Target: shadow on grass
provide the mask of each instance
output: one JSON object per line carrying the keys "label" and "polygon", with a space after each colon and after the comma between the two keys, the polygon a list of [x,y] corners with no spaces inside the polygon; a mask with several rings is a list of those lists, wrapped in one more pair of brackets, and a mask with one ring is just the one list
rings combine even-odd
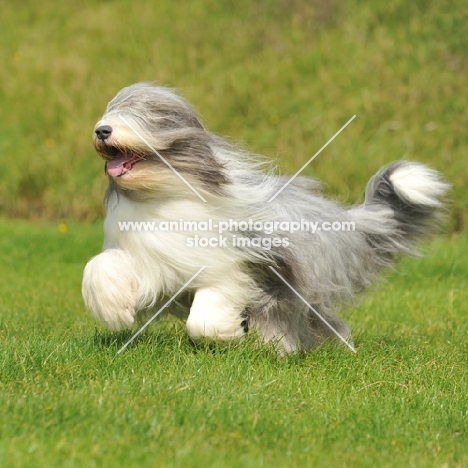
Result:
{"label": "shadow on grass", "polygon": [[119,350],[131,340],[125,350],[129,350],[137,348],[141,346],[152,348],[157,347],[162,348],[177,346],[179,348],[184,335],[176,324],[168,321],[167,323],[160,323],[156,326],[151,326],[145,329],[137,336],[133,338],[139,329],[124,330],[119,332],[114,332],[96,329],[92,341],[94,346],[101,349],[112,349]]}
{"label": "shadow on grass", "polygon": [[[331,340],[323,343],[316,348],[284,355],[278,352],[274,342],[265,343],[254,333],[250,333],[240,340],[231,342],[224,342],[205,340],[194,343],[185,332],[185,328],[179,324],[169,321],[146,329],[132,341],[123,352],[140,349],[153,353],[158,349],[162,353],[171,353],[180,352],[193,355],[222,356],[233,355],[242,360],[252,361],[266,359],[270,361],[281,362],[283,366],[297,366],[310,365],[318,361],[347,361],[356,357],[377,353],[384,349],[390,354],[409,348],[413,342],[421,337],[411,337],[395,334],[382,336],[357,333],[355,339],[357,355],[353,354],[344,346]],[[117,332],[96,329],[92,338],[92,344],[95,348],[118,351],[132,339],[137,330],[128,330]]]}

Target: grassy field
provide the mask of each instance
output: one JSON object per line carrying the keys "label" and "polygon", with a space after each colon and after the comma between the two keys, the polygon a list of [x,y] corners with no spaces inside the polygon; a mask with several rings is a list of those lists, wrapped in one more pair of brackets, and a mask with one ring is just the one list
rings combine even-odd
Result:
{"label": "grassy field", "polygon": [[379,167],[397,159],[406,158],[426,162],[443,172],[454,187],[449,229],[457,231],[467,228],[468,202],[466,152],[468,144],[468,96],[466,88],[468,37],[468,11],[463,2],[452,0],[381,1],[291,0],[240,0],[232,1],[198,0],[193,2],[91,1],[35,2],[2,1],[0,89],[0,151],[2,162],[0,177],[0,214],[12,216],[95,220],[101,216],[101,200],[106,181],[102,174],[102,164],[91,145],[92,128],[108,102],[121,87],[137,81],[148,80],[175,87],[196,106],[210,130],[240,141],[250,150],[280,159],[283,171],[294,172],[318,150],[354,113],[357,119],[304,173],[325,180],[330,194],[353,203],[362,193],[367,180]]}
{"label": "grassy field", "polygon": [[0,230],[0,255],[3,260],[0,276],[1,317],[0,322],[0,393],[2,413],[0,420],[0,458],[2,467],[108,467],[112,466],[205,467],[403,467],[462,467],[467,465],[468,365],[466,306],[468,299],[468,239],[461,235],[431,243],[427,257],[404,261],[377,290],[365,296],[362,305],[348,316],[356,338],[356,356],[343,347],[326,346],[304,355],[280,358],[269,348],[257,348],[253,339],[229,348],[197,349],[188,340],[182,323],[168,320],[160,323],[119,356],[116,352],[131,334],[114,335],[103,331],[85,311],[80,295],[81,274],[85,261],[100,249],[100,226],[82,225],[55,225],[3,220]]}
{"label": "grassy field", "polygon": [[[3,0],[0,57],[0,357],[0,464],[1,468],[74,467],[313,467],[409,467],[460,468],[468,466],[468,351],[467,347],[468,259],[468,95],[466,91],[468,36],[468,8],[457,0],[369,1],[345,0],[198,0],[191,2],[96,0],[49,2]],[[253,337],[233,346],[208,349],[192,346],[181,321],[162,320],[119,356],[117,351],[132,335],[105,333],[85,311],[80,292],[82,271],[87,260],[102,248],[102,199],[106,184],[102,163],[91,146],[92,128],[110,99],[124,86],[143,79],[174,87],[195,105],[209,130],[241,142],[245,148],[279,160],[282,171],[294,173],[353,115],[358,117],[303,173],[324,180],[328,194],[350,204],[361,198],[367,179],[383,165],[402,158],[424,162],[443,172],[453,187],[445,235],[428,246],[427,257],[406,260],[347,317],[354,331],[357,354],[329,345],[303,355],[279,358],[271,348],[258,346]]]}

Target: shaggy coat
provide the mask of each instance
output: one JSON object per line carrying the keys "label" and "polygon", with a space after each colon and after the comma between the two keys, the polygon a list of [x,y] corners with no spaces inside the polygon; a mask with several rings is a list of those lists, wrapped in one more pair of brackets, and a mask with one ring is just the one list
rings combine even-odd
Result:
{"label": "shaggy coat", "polygon": [[[412,254],[416,241],[430,233],[437,223],[442,206],[441,200],[448,187],[435,171],[419,163],[400,161],[382,169],[369,180],[363,205],[346,208],[321,196],[318,183],[299,177],[284,188],[289,179],[275,174],[262,161],[207,131],[191,107],[171,90],[142,83],[123,88],[109,104],[104,115],[95,127],[94,146],[104,160],[109,183],[105,199],[107,211],[103,252],[91,259],[85,268],[82,289],[88,311],[112,331],[133,327],[135,321],[154,313],[182,288],[167,310],[180,316],[185,312],[188,333],[192,339],[230,340],[240,338],[249,330],[255,330],[264,341],[274,340],[281,353],[311,348],[329,338],[350,339],[350,327],[336,314],[345,306],[353,303],[355,296],[373,283],[381,270],[390,266],[403,254]],[[194,222],[198,229],[176,230],[156,229],[171,222],[183,226],[184,221]],[[122,229],[123,223],[139,222],[140,229]],[[319,223],[315,232],[306,229],[305,221]],[[301,228],[292,232],[283,227],[300,224]],[[219,225],[231,226],[220,234]],[[354,229],[329,229],[345,225]],[[196,245],[203,238],[207,246]]]}

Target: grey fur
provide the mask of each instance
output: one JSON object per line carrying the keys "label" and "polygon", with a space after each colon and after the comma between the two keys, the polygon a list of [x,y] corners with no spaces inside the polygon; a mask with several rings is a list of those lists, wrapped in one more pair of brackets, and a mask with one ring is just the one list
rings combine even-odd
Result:
{"label": "grey fur", "polygon": [[[254,329],[266,340],[283,337],[285,350],[310,348],[333,335],[312,312],[268,267],[273,266],[337,331],[348,337],[350,333],[349,326],[336,315],[343,307],[354,303],[355,296],[373,284],[381,270],[390,266],[403,254],[411,254],[417,241],[430,233],[437,224],[441,208],[439,200],[448,187],[436,172],[416,163],[398,161],[376,174],[367,185],[365,202],[359,206],[346,208],[319,195],[317,183],[298,178],[276,197],[272,203],[267,202],[289,179],[274,174],[262,161],[207,131],[189,105],[170,90],[142,83],[123,89],[109,104],[103,120],[119,114],[132,119],[173,167],[189,178],[209,198],[214,210],[224,209],[227,216],[240,219],[299,221],[303,219],[322,222],[346,221],[355,222],[355,231],[319,231],[314,234],[302,231],[290,234],[278,231],[262,237],[289,237],[289,248],[277,247],[267,251],[261,248],[246,247],[242,269],[256,284],[256,296],[246,307],[242,315],[242,327]],[[396,191],[390,176],[404,169],[410,169],[420,176],[424,186],[422,190],[429,193],[428,184],[433,184],[434,203],[416,204],[406,199],[404,191]],[[124,144],[118,151],[144,152],[144,158],[162,171],[167,169],[149,148],[125,148]],[[136,194],[129,190],[123,190],[110,178],[108,196],[115,192],[134,200],[149,200],[150,194]],[[113,148],[106,148],[105,143],[95,141],[96,149],[109,161],[115,153]],[[256,237],[259,233],[251,232],[247,236]],[[165,203],[156,197],[154,203]]]}

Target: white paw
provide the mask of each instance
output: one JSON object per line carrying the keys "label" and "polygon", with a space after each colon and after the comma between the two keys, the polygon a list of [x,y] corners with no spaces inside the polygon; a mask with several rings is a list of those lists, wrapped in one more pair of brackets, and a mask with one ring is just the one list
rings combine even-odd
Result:
{"label": "white paw", "polygon": [[91,314],[110,330],[117,331],[131,327],[134,322],[136,300],[137,280],[131,259],[124,251],[116,249],[108,249],[91,259],[85,267],[82,285],[82,293],[84,301]]}
{"label": "white paw", "polygon": [[195,295],[186,324],[188,335],[195,341],[205,338],[215,340],[228,341],[242,337],[248,329],[248,323],[246,318],[242,316],[242,312],[232,305],[228,303],[223,295],[219,292],[210,288],[199,288]]}

